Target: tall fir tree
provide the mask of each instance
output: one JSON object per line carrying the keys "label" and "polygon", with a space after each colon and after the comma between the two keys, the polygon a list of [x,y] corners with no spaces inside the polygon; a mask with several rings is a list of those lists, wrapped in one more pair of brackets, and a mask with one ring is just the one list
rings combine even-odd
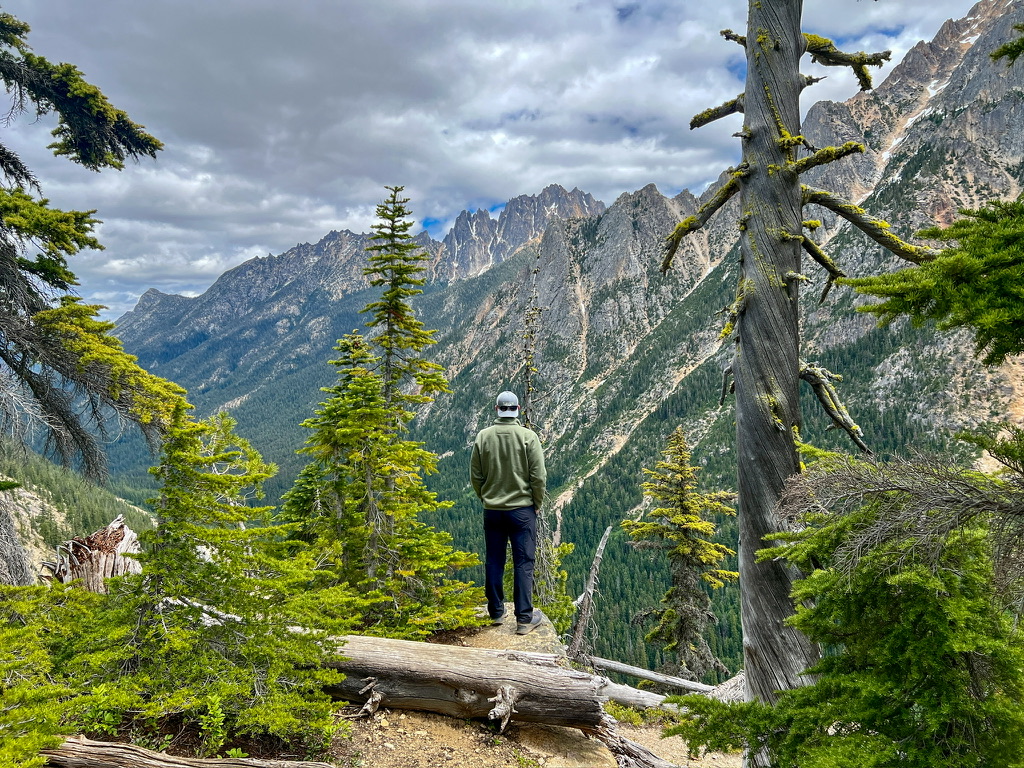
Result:
{"label": "tall fir tree", "polygon": [[705,586],[717,588],[737,578],[738,574],[720,567],[723,560],[736,552],[711,540],[717,528],[709,516],[736,514],[725,504],[732,495],[726,492],[698,493],[696,475],[699,468],[690,465],[691,454],[682,429],[678,427],[670,436],[661,461],[652,469],[643,470],[649,479],[642,485],[646,495],[660,505],[645,511],[640,519],[623,521],[622,525],[638,549],[656,548],[665,552],[670,564],[671,585],[662,602],[663,607],[653,612],[659,623],[646,637],[647,642],[662,642],[665,650],[676,655],[680,675],[699,679],[712,670],[726,671],[724,667],[711,651],[706,638],[707,631],[716,621]]}
{"label": "tall fir tree", "polygon": [[373,225],[372,245],[368,247],[370,266],[364,269],[372,286],[383,288],[380,298],[369,303],[361,312],[371,315],[365,326],[376,332],[372,341],[380,350],[381,379],[385,404],[394,414],[398,428],[402,428],[412,416],[406,409],[430,401],[434,395],[450,391],[442,367],[422,356],[424,349],[435,343],[434,330],[427,330],[415,316],[408,300],[421,293],[426,256],[409,233],[412,223],[408,218],[411,214],[405,206],[409,199],[401,197],[403,186],[386,187],[390,193],[387,199],[377,206],[376,213],[379,221]]}
{"label": "tall fir tree", "polygon": [[415,316],[408,299],[420,293],[425,257],[408,233],[411,226],[400,187],[389,187],[390,196],[378,208],[367,272],[372,285],[383,288],[381,297],[364,308],[372,334],[366,338],[357,330],[338,341],[339,358],[330,362],[338,369],[338,380],[312,418],[302,424],[313,431],[301,451],[312,458],[285,499],[283,518],[299,523],[307,540],[333,563],[337,580],[376,602],[364,616],[363,631],[412,637],[470,622],[482,599],[479,588],[451,578],[454,570],[476,564],[476,556],[453,549],[450,535],[435,529],[419,519],[450,506],[425,487],[423,476],[436,471],[436,457],[419,443],[403,438],[418,406],[431,402],[435,394],[449,391],[442,367],[422,356],[423,349],[434,343],[433,334]]}

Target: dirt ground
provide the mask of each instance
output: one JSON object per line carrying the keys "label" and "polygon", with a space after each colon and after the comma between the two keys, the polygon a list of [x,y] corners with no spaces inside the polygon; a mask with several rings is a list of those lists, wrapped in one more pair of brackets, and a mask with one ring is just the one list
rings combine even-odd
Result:
{"label": "dirt ground", "polygon": [[[339,737],[336,742],[333,762],[344,768],[536,768],[615,768],[615,762],[604,747],[576,730],[511,722],[502,735],[488,722],[459,720],[425,712],[381,710],[371,720],[350,721],[350,737]],[[619,726],[624,736],[645,746],[663,759],[686,768],[739,768],[742,763],[740,755],[711,754],[698,759],[688,758],[685,742],[677,737],[660,738],[660,726],[635,727],[623,724]]]}
{"label": "dirt ground", "polygon": [[[332,761],[343,768],[534,768],[617,768],[616,761],[604,745],[576,729],[512,721],[502,734],[494,723],[482,720],[461,720],[432,713],[381,708],[371,719],[346,719],[350,735],[337,737]],[[524,636],[516,636],[512,608],[509,604],[505,624],[456,632],[432,640],[450,645],[560,654],[565,652],[560,639],[546,616],[535,630]],[[661,726],[653,724],[641,728],[620,723],[620,732],[624,737],[642,745],[666,761],[687,768],[738,768],[742,765],[741,755],[711,754],[699,759],[690,759],[684,742],[679,737],[661,738]],[[359,711],[356,707],[342,713],[343,719]]]}

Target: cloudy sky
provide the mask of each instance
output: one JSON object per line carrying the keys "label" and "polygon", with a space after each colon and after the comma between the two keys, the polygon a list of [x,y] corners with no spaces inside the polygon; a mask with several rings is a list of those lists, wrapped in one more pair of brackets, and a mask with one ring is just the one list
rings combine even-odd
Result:
{"label": "cloudy sky", "polygon": [[[21,115],[0,134],[36,173],[52,206],[97,210],[104,251],[79,254],[72,262],[83,296],[110,307],[109,317],[120,316],[148,288],[189,295],[204,291],[221,272],[255,256],[280,253],[300,242],[315,242],[334,228],[366,232],[386,185],[403,184],[416,219],[440,239],[461,209],[495,209],[512,196],[537,193],[551,182],[584,190],[609,203],[653,181],[665,195],[687,188],[698,193],[738,156],[738,116],[691,132],[689,117],[742,91],[742,48],[719,37],[719,29],[745,30],[745,0],[274,0],[0,0],[0,8],[31,24],[30,45],[49,60],[72,62],[118,106],[165,143],[157,159],[97,174],[47,154],[54,119]],[[966,16],[973,0],[805,0],[805,30],[833,38],[844,50],[894,50],[894,63],[919,40],[930,39],[946,19]],[[827,80],[806,92],[805,101],[849,98],[857,89],[851,74],[830,68]]]}

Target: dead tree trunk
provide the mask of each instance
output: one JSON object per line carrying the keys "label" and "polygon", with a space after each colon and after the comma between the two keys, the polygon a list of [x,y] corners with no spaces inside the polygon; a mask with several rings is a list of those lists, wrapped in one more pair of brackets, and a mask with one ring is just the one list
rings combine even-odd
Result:
{"label": "dead tree trunk", "polygon": [[802,0],[779,0],[768,3],[750,1],[746,40],[747,76],[744,94],[743,171],[740,177],[741,237],[741,272],[736,305],[737,343],[733,365],[735,383],[738,467],[739,576],[745,671],[750,697],[772,703],[777,691],[805,685],[803,673],[817,658],[816,648],[783,620],[792,613],[792,575],[781,562],[756,562],[755,554],[778,529],[775,511],[787,478],[800,470],[793,437],[800,424],[798,290],[802,238],[801,191],[798,173],[792,168],[800,130],[799,97],[803,82],[798,64],[806,46],[801,31]]}
{"label": "dead tree trunk", "polygon": [[141,566],[138,560],[127,555],[137,554],[141,551],[137,535],[127,525],[122,515],[118,515],[109,525],[84,538],[74,538],[58,546],[56,562],[42,564],[53,573],[51,578],[62,583],[68,583],[79,578],[87,591],[103,594],[107,593],[106,580],[113,577],[141,572]]}
{"label": "dead tree trunk", "polygon": [[584,592],[577,600],[576,618],[567,652],[568,657],[575,660],[581,656],[586,633],[593,614],[594,602],[594,597],[597,587],[599,570],[608,539],[612,530],[612,526],[608,526],[605,531],[596,550]]}
{"label": "dead tree trunk", "polygon": [[66,739],[59,748],[43,751],[42,755],[46,758],[46,765],[62,768],[334,768],[333,764],[321,762],[268,760],[250,758],[236,759],[193,759],[169,755],[129,744],[94,741],[80,736]]}

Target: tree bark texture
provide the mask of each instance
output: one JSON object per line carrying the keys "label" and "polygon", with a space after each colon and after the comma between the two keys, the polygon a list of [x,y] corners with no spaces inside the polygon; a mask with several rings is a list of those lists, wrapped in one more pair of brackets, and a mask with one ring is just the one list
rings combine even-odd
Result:
{"label": "tree bark texture", "polygon": [[458,718],[486,718],[496,708],[495,698],[502,687],[511,687],[515,697],[512,719],[573,727],[601,725],[604,714],[600,705],[609,698],[601,692],[606,679],[558,666],[554,655],[437,645],[417,642],[360,636],[346,636],[340,653],[346,660],[327,664],[344,672],[347,677],[340,685],[326,689],[334,698],[363,703],[373,692],[381,694],[380,706],[431,711]]}
{"label": "tree bark texture", "polygon": [[333,764],[321,762],[269,760],[249,758],[205,759],[195,759],[173,756],[129,744],[94,741],[80,736],[66,739],[60,748],[42,751],[47,765],[62,768],[334,768]]}
{"label": "tree bark texture", "polygon": [[778,562],[756,563],[755,554],[777,530],[775,510],[787,478],[800,470],[792,431],[800,427],[799,392],[798,279],[800,268],[802,222],[800,178],[787,164],[795,160],[795,145],[789,140],[800,133],[799,96],[801,89],[799,62],[805,46],[801,30],[802,0],[750,1],[746,42],[747,65],[743,159],[747,172],[740,180],[740,202],[742,214],[741,253],[736,352],[733,365],[736,399],[739,506],[739,574],[745,667],[749,697],[772,702],[776,691],[798,687],[805,682],[801,674],[817,658],[817,650],[798,632],[784,625],[784,619],[792,613],[791,590],[792,574]]}
{"label": "tree bark texture", "polygon": [[76,579],[81,579],[83,587],[89,591],[102,594],[107,592],[106,580],[113,577],[141,572],[141,566],[138,560],[127,555],[137,554],[141,551],[137,535],[127,525],[122,515],[118,515],[108,526],[93,533],[84,539],[76,537],[58,547],[58,555],[55,564],[46,564],[53,574],[53,578],[62,583],[68,583]]}

